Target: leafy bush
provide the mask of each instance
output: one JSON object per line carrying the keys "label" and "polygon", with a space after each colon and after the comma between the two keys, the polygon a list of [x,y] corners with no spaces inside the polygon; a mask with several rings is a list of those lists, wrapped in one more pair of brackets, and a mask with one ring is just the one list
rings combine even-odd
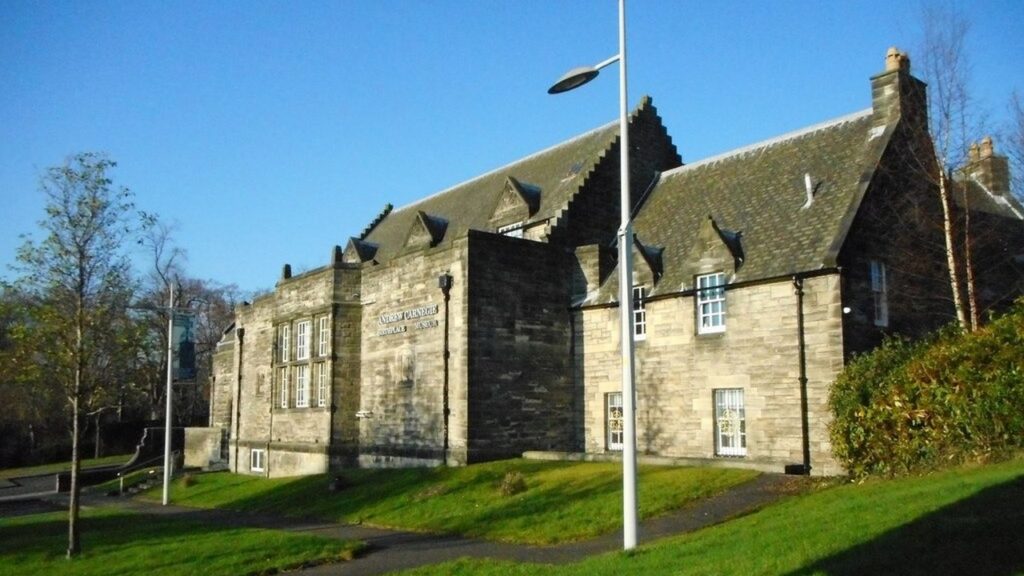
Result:
{"label": "leafy bush", "polygon": [[954,329],[945,329],[928,341],[913,343],[898,339],[887,339],[879,349],[852,360],[833,385],[829,402],[834,418],[830,430],[834,453],[853,476],[899,475],[952,463],[989,460],[1024,448],[1024,302],[1020,302],[1012,311],[972,334],[963,334]]}

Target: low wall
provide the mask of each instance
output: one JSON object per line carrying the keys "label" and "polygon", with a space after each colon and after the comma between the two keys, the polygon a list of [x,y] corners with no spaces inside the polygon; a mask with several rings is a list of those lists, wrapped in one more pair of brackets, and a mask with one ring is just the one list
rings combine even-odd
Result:
{"label": "low wall", "polygon": [[187,427],[184,433],[184,467],[189,468],[197,468],[208,469],[220,466],[226,466],[227,462],[222,459],[222,444],[223,433],[221,427]]}

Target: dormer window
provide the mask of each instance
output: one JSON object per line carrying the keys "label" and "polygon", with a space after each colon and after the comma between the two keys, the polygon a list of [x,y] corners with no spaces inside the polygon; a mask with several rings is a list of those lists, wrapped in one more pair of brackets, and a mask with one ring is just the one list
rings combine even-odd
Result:
{"label": "dormer window", "polygon": [[726,328],[725,323],[726,304],[725,299],[725,274],[720,272],[698,276],[696,297],[698,334],[724,332]]}
{"label": "dormer window", "polygon": [[503,235],[516,238],[523,238],[524,222],[520,221],[515,223],[499,227],[496,233]]}
{"label": "dormer window", "polygon": [[645,340],[647,331],[646,312],[646,307],[645,303],[646,297],[646,288],[642,286],[634,286],[632,295],[633,297],[633,330],[634,340]]}

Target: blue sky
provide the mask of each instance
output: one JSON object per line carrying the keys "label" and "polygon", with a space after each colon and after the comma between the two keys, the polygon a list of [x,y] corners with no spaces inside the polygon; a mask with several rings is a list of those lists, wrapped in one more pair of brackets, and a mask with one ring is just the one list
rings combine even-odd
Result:
{"label": "blue sky", "polygon": [[[21,233],[33,232],[43,214],[37,179],[44,169],[79,151],[104,151],[119,163],[113,178],[135,192],[138,205],[176,226],[176,243],[188,252],[188,273],[253,290],[272,287],[286,261],[297,271],[326,264],[333,246],[359,234],[388,201],[399,207],[613,120],[617,114],[617,71],[613,68],[585,88],[554,98],[545,89],[568,68],[595,63],[617,52],[617,7],[613,0],[241,2],[15,1],[5,3],[0,28],[0,276],[8,279]],[[921,3],[892,1],[824,2],[701,2],[634,0],[628,4],[630,102],[633,107],[644,93],[652,96],[683,159],[689,162],[870,107],[869,77],[882,70],[885,50],[892,44],[912,52],[919,41]],[[1024,90],[1024,1],[965,2],[961,8],[973,25],[968,44],[974,94],[995,126],[1002,120],[1011,90]]]}

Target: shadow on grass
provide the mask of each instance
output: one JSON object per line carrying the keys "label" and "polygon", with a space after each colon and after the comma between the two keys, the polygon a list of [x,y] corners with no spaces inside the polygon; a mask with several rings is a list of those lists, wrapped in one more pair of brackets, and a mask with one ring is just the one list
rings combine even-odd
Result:
{"label": "shadow on grass", "polygon": [[974,496],[943,508],[861,545],[824,559],[790,574],[796,576],[815,574],[839,575],[890,574],[912,575],[969,574],[979,576],[998,576],[1023,573],[1024,567],[1024,476],[1012,481],[985,489]]}

